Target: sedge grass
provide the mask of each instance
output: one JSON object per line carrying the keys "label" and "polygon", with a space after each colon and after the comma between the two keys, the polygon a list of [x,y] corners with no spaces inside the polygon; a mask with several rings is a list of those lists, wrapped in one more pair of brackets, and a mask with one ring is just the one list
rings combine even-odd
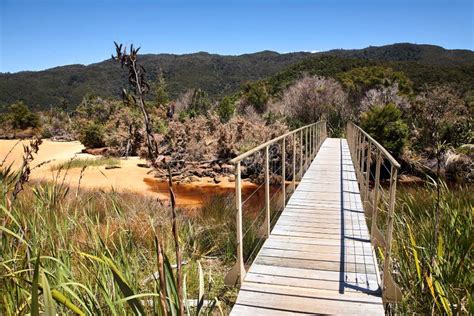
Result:
{"label": "sedge grass", "polygon": [[[30,184],[11,205],[8,200],[8,176],[2,177],[0,203],[0,296],[1,300],[0,314],[5,315],[53,311],[62,314],[80,311],[87,315],[119,315],[135,313],[162,314],[158,282],[154,279],[150,282],[143,282],[157,270],[157,252],[154,241],[157,236],[161,238],[165,252],[165,268],[169,289],[166,302],[170,309],[176,309],[176,289],[174,269],[174,241],[171,230],[169,209],[156,200],[133,194],[119,194],[115,192],[82,191],[76,196],[68,193],[68,187],[55,183]],[[228,269],[220,258],[208,259],[190,252],[188,247],[184,247],[183,261],[190,262],[183,266],[186,282],[184,289],[187,299],[208,300],[213,302],[210,308],[216,307],[216,296],[225,294],[223,275]],[[180,240],[184,241],[200,238],[193,233],[202,229],[203,222],[179,216]],[[197,309],[187,305],[186,312],[191,313]],[[197,228],[192,230],[184,229],[187,224]],[[205,295],[199,290],[206,287]]]}
{"label": "sedge grass", "polygon": [[120,166],[121,162],[118,158],[104,157],[98,157],[96,158],[76,158],[69,161],[57,164],[51,166],[51,170],[55,171],[58,170],[64,170],[78,168],[92,167],[109,166]]}
{"label": "sedge grass", "polygon": [[472,186],[463,186],[449,187],[441,182],[439,231],[438,240],[434,240],[435,221],[434,214],[437,192],[433,186],[400,188],[398,192],[398,198],[394,230],[392,255],[394,260],[395,277],[402,290],[403,298],[401,303],[393,306],[395,313],[406,314],[472,314],[474,308],[472,296],[474,280],[473,247],[474,239],[473,228],[474,196]]}

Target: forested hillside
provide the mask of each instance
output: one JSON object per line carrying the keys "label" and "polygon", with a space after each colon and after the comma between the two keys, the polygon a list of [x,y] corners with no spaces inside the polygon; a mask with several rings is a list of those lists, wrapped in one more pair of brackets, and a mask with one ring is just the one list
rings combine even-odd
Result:
{"label": "forested hillside", "polygon": [[[401,71],[412,81],[415,88],[432,83],[454,83],[460,85],[464,90],[474,86],[474,52],[467,50],[447,50],[438,46],[407,44],[396,44],[379,47],[372,47],[356,50],[334,50],[313,54],[304,52],[283,54],[269,51],[235,56],[225,56],[203,53],[180,55],[165,54],[153,55],[140,55],[142,65],[147,69],[149,81],[153,84],[161,70],[166,81],[170,97],[174,98],[190,89],[202,89],[212,98],[234,93],[240,89],[245,82],[259,80],[271,77],[270,81],[276,91],[288,84],[303,73],[331,76],[359,67],[370,66],[382,66],[391,68],[396,71]],[[126,75],[114,66],[110,60],[86,66],[80,65],[69,65],[36,72],[0,73],[0,106],[6,106],[20,99],[32,109],[48,109],[52,106],[64,105],[71,109],[75,108],[86,94],[95,95],[107,98],[119,96]]]}
{"label": "forested hillside", "polygon": [[[140,55],[140,61],[147,71],[147,78],[152,85],[161,71],[166,80],[170,97],[174,98],[189,89],[201,89],[207,92],[212,97],[237,91],[243,82],[265,78],[310,55],[310,53],[296,53],[280,54],[268,51],[236,56],[222,56],[203,52],[183,55],[163,54],[154,55],[150,54]],[[36,72],[22,72],[11,74],[0,74],[0,105],[7,105],[19,100],[36,109],[49,109],[50,105],[54,106],[62,104],[65,100],[70,108],[75,108],[86,94],[95,95],[106,98],[119,96],[127,75],[111,61],[107,60],[102,62],[86,66],[80,65],[69,65]]]}

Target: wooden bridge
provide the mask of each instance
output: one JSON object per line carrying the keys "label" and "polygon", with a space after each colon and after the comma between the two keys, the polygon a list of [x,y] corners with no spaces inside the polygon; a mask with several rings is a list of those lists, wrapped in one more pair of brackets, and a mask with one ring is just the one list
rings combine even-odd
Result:
{"label": "wooden bridge", "polygon": [[[356,125],[349,123],[346,133],[347,138],[327,138],[326,122],[319,122],[278,137],[247,152],[231,161],[236,165],[237,243],[237,263],[225,279],[228,284],[240,284],[240,292],[230,315],[330,314],[384,314],[384,303],[398,301],[402,295],[390,276],[390,244],[392,232],[397,172],[399,165],[386,150]],[[241,170],[252,167],[264,173],[265,199],[261,217],[254,214],[245,222],[245,203],[248,197],[242,197],[241,186]],[[244,249],[247,234],[252,229],[252,225],[258,225],[262,244],[253,243],[254,251]],[[384,259],[381,275],[374,247],[380,247]],[[270,188],[275,186],[276,181],[277,188],[272,197]],[[366,217],[371,220],[371,228],[369,232]],[[376,216],[383,213],[386,223]]]}

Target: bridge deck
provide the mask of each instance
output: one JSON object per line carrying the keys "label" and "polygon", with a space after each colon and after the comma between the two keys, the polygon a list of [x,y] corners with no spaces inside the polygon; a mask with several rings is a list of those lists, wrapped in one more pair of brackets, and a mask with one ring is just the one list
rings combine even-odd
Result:
{"label": "bridge deck", "polygon": [[231,315],[329,314],[384,314],[378,279],[378,267],[370,240],[353,165],[346,140],[342,139],[326,139],[319,152],[304,176],[249,270],[241,287],[238,298]]}

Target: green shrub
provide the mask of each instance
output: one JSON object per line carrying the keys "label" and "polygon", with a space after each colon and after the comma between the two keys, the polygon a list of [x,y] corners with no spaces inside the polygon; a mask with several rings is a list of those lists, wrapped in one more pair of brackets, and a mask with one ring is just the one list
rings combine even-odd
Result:
{"label": "green shrub", "polygon": [[255,110],[259,113],[264,113],[267,109],[267,105],[270,98],[264,83],[259,82],[254,83],[250,83],[245,86],[244,91],[244,99],[246,104],[253,106]]}
{"label": "green shrub", "polygon": [[39,127],[39,116],[35,113],[30,110],[23,102],[19,101],[9,106],[9,112],[11,120],[12,127],[18,129],[25,129],[31,127]]}
{"label": "green shrub", "polygon": [[154,90],[155,101],[157,106],[163,106],[167,104],[170,100],[169,95],[167,89],[167,85],[164,77],[162,72],[160,71],[157,78],[155,85]]}
{"label": "green shrub", "polygon": [[218,115],[220,118],[221,122],[225,123],[229,121],[232,117],[234,115],[235,109],[235,104],[234,100],[230,97],[226,96],[228,97],[224,97],[218,105],[216,110]]}
{"label": "green shrub", "polygon": [[192,118],[201,115],[207,114],[211,107],[211,104],[208,97],[206,93],[200,89],[196,89],[193,94],[190,105],[186,112],[187,116],[191,117]]}
{"label": "green shrub", "polygon": [[360,127],[373,137],[394,156],[396,157],[400,155],[407,139],[408,133],[408,127],[401,117],[401,111],[393,104],[390,103],[382,107],[375,107],[368,111],[362,114]]}
{"label": "green shrub", "polygon": [[104,130],[103,126],[95,123],[91,123],[82,130],[80,134],[79,140],[80,140],[82,144],[88,148],[98,148],[103,147],[105,146],[104,137]]}
{"label": "green shrub", "polygon": [[153,125],[152,127],[154,132],[160,134],[166,134],[168,131],[168,125],[167,121],[163,120],[156,120],[158,121],[153,121]]}
{"label": "green shrub", "polygon": [[356,102],[362,98],[368,90],[379,87],[387,87],[397,83],[400,91],[403,94],[410,94],[412,90],[412,83],[403,72],[399,72],[387,67],[377,66],[372,66],[368,67],[358,67],[337,75],[338,78],[343,85],[348,91],[352,102]]}

